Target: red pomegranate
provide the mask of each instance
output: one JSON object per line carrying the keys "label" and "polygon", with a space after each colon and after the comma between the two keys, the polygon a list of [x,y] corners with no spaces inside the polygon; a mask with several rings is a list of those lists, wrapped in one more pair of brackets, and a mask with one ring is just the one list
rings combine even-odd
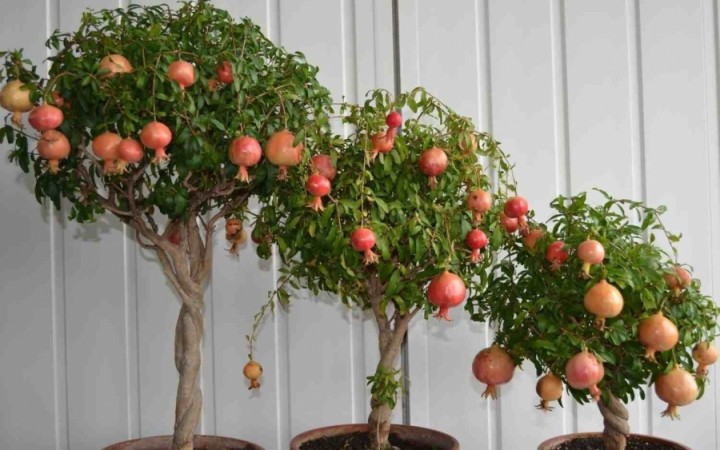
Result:
{"label": "red pomegranate", "polygon": [[496,386],[509,382],[513,376],[515,366],[513,361],[509,354],[499,346],[495,344],[490,347],[482,350],[476,355],[473,361],[472,368],[473,373],[476,379],[483,383],[487,384],[487,389],[483,392],[482,397],[491,397],[493,400],[497,398]]}
{"label": "red pomegranate", "polygon": [[104,161],[103,172],[105,175],[115,173],[115,161],[119,158],[118,151],[118,147],[122,139],[118,134],[110,132],[104,132],[93,139],[92,146],[92,150],[95,155]]}
{"label": "red pomegranate", "polygon": [[470,259],[474,264],[482,260],[482,256],[480,251],[488,245],[489,241],[486,235],[482,230],[478,229],[473,229],[467,233],[466,238],[466,243],[471,250],[472,250],[471,254]]}
{"label": "red pomegranate", "polygon": [[565,374],[569,385],[576,389],[588,389],[592,397],[597,401],[600,396],[600,390],[597,386],[604,376],[604,369],[602,363],[597,359],[595,355],[585,350],[576,354],[567,361],[565,368]]}
{"label": "red pomegranate", "polygon": [[331,190],[331,182],[325,176],[318,174],[309,175],[306,185],[306,189],[313,197],[313,199],[307,206],[317,212],[325,209],[322,202],[322,197],[328,195]]}
{"label": "red pomegranate", "polygon": [[59,170],[59,161],[68,157],[69,156],[71,147],[69,142],[65,135],[58,131],[54,130],[48,130],[42,134],[37,147],[39,155],[48,161],[48,170],[50,174],[56,174]]}
{"label": "red pomegranate", "polygon": [[333,164],[332,159],[329,155],[320,154],[312,157],[311,160],[313,171],[323,176],[332,182],[337,175],[337,171]]}
{"label": "red pomegranate", "polygon": [[361,227],[354,230],[351,234],[351,244],[356,251],[360,251],[364,253],[364,261],[365,265],[373,264],[378,262],[378,256],[372,250],[376,242],[376,238],[374,233],[370,228]]}
{"label": "red pomegranate", "polygon": [[569,254],[565,247],[565,243],[559,240],[554,242],[549,245],[546,251],[546,260],[550,263],[550,267],[552,271],[556,271],[565,263],[568,258]]}
{"label": "red pomegranate", "polygon": [[28,116],[28,120],[31,126],[41,133],[49,130],[58,128],[62,123],[64,119],[63,112],[58,108],[49,104],[45,104],[34,108],[33,109]]}
{"label": "red pomegranate", "polygon": [[449,308],[457,306],[465,300],[466,294],[466,286],[462,279],[457,275],[447,271],[447,270],[433,277],[428,287],[427,294],[431,303],[440,309],[434,316],[449,321],[450,319],[448,315]]}
{"label": "red pomegranate", "polygon": [[229,154],[229,158],[233,164],[239,166],[238,172],[235,178],[243,182],[248,183],[250,179],[247,168],[256,165],[260,160],[262,156],[262,149],[258,141],[252,137],[248,136],[243,136],[233,140],[230,145]]}
{"label": "red pomegranate", "polygon": [[271,163],[279,167],[277,178],[284,181],[287,177],[287,167],[299,165],[303,158],[304,146],[302,142],[295,146],[293,144],[295,137],[289,130],[281,130],[273,134],[268,141],[265,148],[265,156]]}
{"label": "red pomegranate", "polygon": [[492,195],[488,192],[482,189],[475,189],[469,193],[466,202],[468,207],[473,213],[473,223],[476,225],[482,221],[482,215],[489,211],[492,206]]}

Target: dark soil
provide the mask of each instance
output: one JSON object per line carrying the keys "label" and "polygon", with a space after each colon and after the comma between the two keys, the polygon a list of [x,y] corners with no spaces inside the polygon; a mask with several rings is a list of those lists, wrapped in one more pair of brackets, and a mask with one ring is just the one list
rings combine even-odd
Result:
{"label": "dark soil", "polygon": [[[569,442],[561,444],[553,449],[555,450],[604,450],[603,442],[601,438],[582,438],[580,439],[575,439]],[[663,444],[651,443],[633,438],[628,438],[626,450],[678,450],[678,447]]]}
{"label": "dark soil", "polygon": [[[370,447],[370,442],[368,434],[364,432],[357,432],[355,433],[321,438],[301,444],[300,450],[368,450]],[[416,442],[407,442],[391,432],[389,439],[390,444],[402,450],[443,450],[441,448]]]}

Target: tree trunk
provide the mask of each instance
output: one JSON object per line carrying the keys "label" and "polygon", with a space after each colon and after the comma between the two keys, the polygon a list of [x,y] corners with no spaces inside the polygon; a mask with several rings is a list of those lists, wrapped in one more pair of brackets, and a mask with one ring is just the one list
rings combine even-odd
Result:
{"label": "tree trunk", "polygon": [[603,438],[605,450],[625,450],[627,437],[630,433],[628,421],[629,415],[627,410],[623,403],[617,399],[614,395],[610,394],[606,405],[601,398],[598,402],[598,406],[604,418],[604,425]]}

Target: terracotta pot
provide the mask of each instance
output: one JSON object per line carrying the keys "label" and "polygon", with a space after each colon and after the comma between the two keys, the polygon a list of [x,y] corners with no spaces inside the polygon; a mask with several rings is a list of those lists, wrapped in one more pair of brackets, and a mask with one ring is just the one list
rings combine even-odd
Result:
{"label": "terracotta pot", "polygon": [[[411,445],[414,443],[432,447],[438,450],[459,450],[459,444],[457,440],[451,436],[441,432],[425,428],[405,425],[392,425],[390,437],[391,441],[395,437],[402,440]],[[300,450],[300,446],[304,443],[325,437],[335,436],[355,433],[359,432],[368,433],[370,427],[366,424],[348,424],[319,428],[302,433],[293,438],[290,444],[290,450]]]}
{"label": "terracotta pot", "polygon": [[[554,450],[559,445],[576,439],[587,438],[602,438],[602,433],[579,433],[571,434],[555,437],[545,441],[539,445],[538,450]],[[676,450],[691,450],[690,448],[680,444],[653,436],[635,434],[631,434],[630,439],[634,439],[653,444],[661,444],[672,448]]]}
{"label": "terracotta pot", "polygon": [[[194,446],[199,449],[206,450],[224,450],[228,449],[249,450],[265,450],[258,445],[242,440],[224,437],[196,435],[194,438]],[[102,450],[170,450],[172,442],[172,436],[157,436],[132,440],[114,444]]]}

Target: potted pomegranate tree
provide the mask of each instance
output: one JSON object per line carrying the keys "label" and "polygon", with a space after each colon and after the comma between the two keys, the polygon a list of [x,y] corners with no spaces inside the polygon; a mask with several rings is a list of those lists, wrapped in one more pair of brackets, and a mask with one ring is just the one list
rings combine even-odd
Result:
{"label": "potted pomegranate tree", "polygon": [[[295,437],[291,449],[345,448],[382,450],[394,445],[405,450],[419,448],[458,449],[457,441],[444,434],[414,427],[391,426],[391,415],[400,385],[397,357],[410,323],[417,315],[449,320],[449,308],[462,304],[467,293],[484,289],[492,259],[491,250],[499,248],[506,237],[500,225],[500,207],[508,189],[514,191],[506,157],[490,136],[476,132],[469,118],[461,117],[421,88],[392,99],[386,91],[372,91],[363,106],[343,105],[343,122],[354,131],[344,144],[325,154],[318,154],[299,166],[302,176],[277,185],[274,195],[260,212],[253,236],[260,243],[259,253],[267,254],[271,242],[276,243],[285,266],[277,294],[282,303],[290,301],[289,287],[335,294],[339,303],[371,310],[378,327],[379,360],[375,372],[368,377],[372,395],[368,423],[310,431]],[[503,193],[491,197],[491,173],[496,173]],[[405,122],[398,111],[404,107],[410,115]]]}
{"label": "potted pomegranate tree", "polygon": [[[485,287],[469,299],[467,306],[474,320],[491,321],[497,325],[495,345],[479,352],[473,363],[473,373],[482,382],[488,384],[487,394],[493,392],[494,386],[511,381],[514,367],[525,359],[533,363],[538,373],[537,393],[541,396],[540,409],[551,410],[550,402],[561,399],[564,387],[579,404],[595,400],[604,419],[605,428],[601,434],[557,438],[541,445],[541,449],[568,448],[624,450],[629,441],[646,441],[644,448],[687,448],[678,444],[660,443],[660,439],[630,435],[627,411],[624,404],[638,396],[644,399],[646,386],[653,385],[657,396],[669,405],[662,415],[672,419],[679,416],[678,408],[700,398],[706,383],[707,366],[715,362],[718,353],[712,343],[717,332],[718,309],[713,300],[700,292],[700,284],[679,261],[675,245],[679,238],[665,229],[660,218],[665,208],[651,208],[639,202],[615,199],[601,191],[605,201],[598,206],[588,205],[585,193],[571,198],[558,197],[552,204],[555,214],[547,224],[530,223],[527,235],[502,240],[504,255]],[[657,235],[668,242],[661,246],[656,243]]]}
{"label": "potted pomegranate tree", "polygon": [[[84,13],[78,31],[67,34],[55,32],[46,43],[53,52],[48,78],[43,78],[20,51],[3,52],[1,106],[10,111],[0,132],[0,141],[10,144],[10,159],[35,178],[35,193],[39,202],[50,201],[60,210],[63,198],[68,202],[70,220],[87,223],[108,212],[135,231],[139,245],[155,253],[169,283],[181,301],[175,336],[175,363],[179,374],[174,435],[115,445],[113,449],[129,448],[191,450],[202,407],[202,397],[198,382],[203,321],[203,295],[211,269],[213,229],[227,218],[226,236],[234,242],[242,238],[242,221],[250,195],[266,192],[275,181],[276,167],[260,161],[263,145],[271,160],[301,137],[305,146],[326,145],[331,95],[316,80],[317,69],[307,64],[302,56],[276,47],[248,19],[236,24],[227,12],[212,7],[207,1],[186,3],[175,12],[166,6],[138,7]],[[195,441],[202,449],[261,448],[239,440],[204,437]],[[23,125],[23,114],[28,112],[30,126]]]}

